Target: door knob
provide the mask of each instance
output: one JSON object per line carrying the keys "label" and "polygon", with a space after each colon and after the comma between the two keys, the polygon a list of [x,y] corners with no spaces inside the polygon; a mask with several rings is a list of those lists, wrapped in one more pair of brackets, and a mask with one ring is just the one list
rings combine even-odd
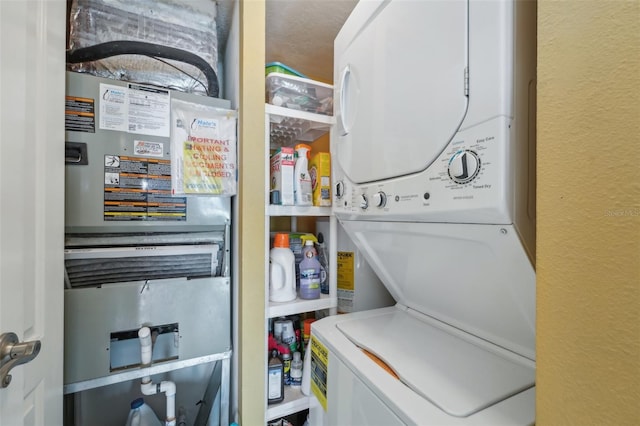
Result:
{"label": "door knob", "polygon": [[38,340],[27,342],[20,342],[15,333],[4,333],[0,335],[0,387],[5,388],[10,384],[12,376],[9,373],[13,367],[29,362],[37,356],[41,347],[41,342]]}

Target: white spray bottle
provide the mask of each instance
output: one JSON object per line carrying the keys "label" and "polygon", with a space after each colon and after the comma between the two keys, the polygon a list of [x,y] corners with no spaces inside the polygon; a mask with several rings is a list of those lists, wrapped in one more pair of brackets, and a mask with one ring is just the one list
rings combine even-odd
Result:
{"label": "white spray bottle", "polygon": [[295,205],[302,206],[312,206],[312,184],[310,175],[308,169],[308,160],[310,155],[311,147],[305,144],[299,144],[295,146],[296,158],[294,169],[294,193]]}

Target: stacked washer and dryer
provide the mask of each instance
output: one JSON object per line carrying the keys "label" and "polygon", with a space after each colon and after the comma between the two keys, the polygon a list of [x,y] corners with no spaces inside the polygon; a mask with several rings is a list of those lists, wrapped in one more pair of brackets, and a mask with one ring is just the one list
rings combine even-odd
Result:
{"label": "stacked washer and dryer", "polygon": [[313,324],[311,350],[311,423],[329,425],[466,424],[534,424],[535,418],[535,119],[536,4],[532,1],[413,1],[394,0],[388,1],[360,1],[335,40],[335,101],[337,122],[331,137],[335,214],[397,302],[396,306],[325,318]]}

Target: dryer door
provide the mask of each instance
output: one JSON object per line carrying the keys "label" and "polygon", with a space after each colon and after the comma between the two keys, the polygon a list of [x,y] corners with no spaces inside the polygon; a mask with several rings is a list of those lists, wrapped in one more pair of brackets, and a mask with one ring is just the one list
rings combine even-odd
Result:
{"label": "dryer door", "polygon": [[465,115],[467,106],[466,81],[468,58],[468,3],[463,0],[445,1],[390,1],[373,4],[368,2],[356,8],[335,40],[335,64],[334,73],[337,125],[332,138],[334,156],[351,181],[358,183],[375,181],[422,171],[431,164],[456,132]]}

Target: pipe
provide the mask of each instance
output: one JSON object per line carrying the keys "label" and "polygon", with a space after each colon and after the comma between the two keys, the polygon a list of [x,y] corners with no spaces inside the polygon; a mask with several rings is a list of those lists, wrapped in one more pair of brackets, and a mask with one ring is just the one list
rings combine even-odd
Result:
{"label": "pipe", "polygon": [[172,47],[139,41],[111,41],[91,46],[66,51],[66,59],[67,63],[76,63],[96,61],[102,59],[114,56],[126,54],[135,54],[152,57],[157,57],[184,62],[197,67],[205,76],[207,80],[207,94],[211,97],[219,97],[219,88],[218,79],[214,69],[203,58],[193,53]]}
{"label": "pipe", "polygon": [[151,333],[150,328],[145,326],[141,328],[138,332],[140,342],[141,350],[141,361],[142,367],[145,367],[151,365],[152,357],[152,346]]}
{"label": "pipe", "polygon": [[179,411],[178,412],[177,426],[186,426],[186,412],[184,408],[185,407],[180,407]]}
{"label": "pipe", "polygon": [[[165,393],[166,397],[166,409],[165,426],[176,426],[175,404],[176,386],[174,382],[168,381],[164,381],[154,384],[151,380],[151,376],[144,376],[141,380],[141,391],[145,396],[161,393]],[[151,365],[152,353],[152,337],[150,327],[142,327],[138,332],[141,348],[141,359],[143,367]]]}

